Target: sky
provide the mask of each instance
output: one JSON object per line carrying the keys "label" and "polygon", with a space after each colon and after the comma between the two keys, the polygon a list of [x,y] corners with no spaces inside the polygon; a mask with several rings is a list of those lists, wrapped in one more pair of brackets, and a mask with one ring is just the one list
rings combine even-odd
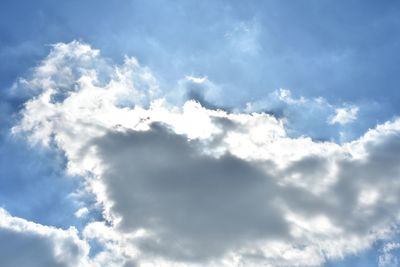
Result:
{"label": "sky", "polygon": [[121,0],[50,1],[2,0],[0,8],[0,265],[11,267],[143,267],[154,266],[205,267],[258,266],[280,267],[309,266],[334,267],[400,267],[400,105],[400,77],[398,73],[400,59],[400,3],[396,1],[330,0],[205,1]]}

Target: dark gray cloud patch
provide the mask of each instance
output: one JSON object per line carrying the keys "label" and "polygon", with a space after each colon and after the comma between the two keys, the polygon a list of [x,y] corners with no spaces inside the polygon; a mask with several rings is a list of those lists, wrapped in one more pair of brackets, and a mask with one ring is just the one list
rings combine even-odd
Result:
{"label": "dark gray cloud patch", "polygon": [[[26,266],[39,267],[45,266],[54,267],[65,267],[69,265],[59,262],[57,260],[51,252],[53,245],[51,240],[43,240],[40,236],[30,235],[24,235],[14,231],[6,229],[0,229],[0,242],[2,244],[0,251],[0,258],[3,266],[14,267]],[[14,253],[18,250],[18,254]]]}
{"label": "dark gray cloud patch", "polygon": [[194,142],[190,143],[185,137],[171,133],[162,126],[158,125],[145,132],[110,132],[105,136],[95,141],[103,162],[107,167],[103,177],[108,196],[113,203],[112,211],[122,216],[121,229],[125,231],[141,228],[149,229],[157,234],[159,238],[158,242],[144,241],[142,246],[156,250],[160,250],[172,257],[187,259],[206,258],[219,255],[227,250],[260,239],[279,237],[285,236],[288,231],[287,226],[273,198],[277,189],[269,177],[256,166],[230,155],[225,155],[219,158],[203,155],[199,152]]}
{"label": "dark gray cloud patch", "polygon": [[[364,143],[368,155],[363,158],[344,156],[334,158],[330,155],[316,155],[304,157],[289,164],[281,170],[270,161],[246,161],[227,153],[217,158],[200,152],[203,144],[198,141],[189,141],[186,136],[177,134],[162,124],[153,124],[149,131],[109,131],[105,136],[95,139],[92,144],[97,147],[98,155],[105,167],[102,177],[108,199],[112,204],[111,212],[121,218],[118,229],[126,233],[141,229],[149,230],[155,236],[140,239],[137,244],[146,254],[162,256],[175,260],[201,262],[220,257],[226,252],[239,250],[261,241],[278,241],[287,243],[300,250],[330,241],[337,242],[337,249],[342,249],[341,240],[349,236],[360,240],[378,235],[397,221],[400,186],[399,180],[399,137],[397,133],[387,134]],[[325,187],[321,194],[311,189],[318,183]],[[305,236],[300,238],[292,231],[298,227]],[[326,182],[327,177],[333,175],[335,180]],[[290,214],[298,215],[301,220],[291,218]],[[332,165],[338,170],[332,174]],[[316,229],[308,228],[314,223]],[[358,240],[353,245],[356,249]],[[281,184],[285,180],[290,182]]]}

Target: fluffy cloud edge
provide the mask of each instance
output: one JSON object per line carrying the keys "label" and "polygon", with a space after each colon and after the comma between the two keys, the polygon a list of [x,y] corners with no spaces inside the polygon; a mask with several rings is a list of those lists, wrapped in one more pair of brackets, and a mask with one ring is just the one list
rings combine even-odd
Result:
{"label": "fluffy cloud edge", "polygon": [[83,267],[90,266],[87,258],[89,251],[89,247],[87,243],[79,238],[77,230],[72,227],[66,230],[61,229],[50,226],[41,225],[18,217],[14,217],[1,207],[0,210],[0,243],[3,244],[0,254],[1,263],[11,267],[16,266],[43,266],[44,263],[47,266],[81,266]]}

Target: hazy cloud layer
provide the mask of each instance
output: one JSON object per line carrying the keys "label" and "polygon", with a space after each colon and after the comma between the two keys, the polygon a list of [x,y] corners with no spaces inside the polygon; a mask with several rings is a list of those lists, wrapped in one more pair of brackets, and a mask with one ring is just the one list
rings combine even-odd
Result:
{"label": "hazy cloud layer", "polygon": [[[336,258],[368,248],[374,241],[390,236],[399,220],[400,172],[400,120],[394,120],[378,126],[355,141],[339,144],[332,142],[318,142],[306,137],[292,138],[288,136],[284,119],[263,113],[228,112],[205,107],[194,101],[188,101],[181,105],[174,105],[162,98],[167,94],[159,89],[156,80],[148,69],[141,67],[135,59],[127,58],[122,66],[113,66],[87,45],[75,42],[68,44],[57,44],[49,56],[33,71],[30,77],[17,83],[14,89],[32,92],[35,96],[26,104],[14,133],[25,134],[31,142],[60,149],[68,160],[68,173],[83,175],[88,191],[94,193],[98,204],[102,206],[106,224],[90,224],[85,231],[87,238],[99,241],[110,251],[117,251],[127,265],[147,266],[152,263],[158,266],[208,266],[317,266],[332,258]],[[345,123],[356,119],[357,112],[341,116],[337,110],[336,114],[327,114],[323,121],[328,124],[329,116],[339,116],[334,122]],[[299,101],[286,96],[286,105],[298,105]],[[207,80],[191,77],[190,82],[202,83]],[[101,259],[112,261],[109,253]],[[324,101],[315,101],[316,105],[325,105]]]}

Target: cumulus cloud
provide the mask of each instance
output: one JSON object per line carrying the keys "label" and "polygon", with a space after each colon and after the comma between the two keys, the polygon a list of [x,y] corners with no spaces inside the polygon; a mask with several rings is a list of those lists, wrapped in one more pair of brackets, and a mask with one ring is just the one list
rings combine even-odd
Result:
{"label": "cumulus cloud", "polygon": [[63,267],[90,266],[87,260],[87,256],[89,248],[86,242],[80,240],[76,229],[72,228],[64,230],[38,224],[19,218],[12,216],[3,209],[0,209],[0,242],[1,246],[0,253],[0,259],[2,266],[13,267],[29,266],[36,267],[41,267],[45,266],[54,267]]}
{"label": "cumulus cloud", "polygon": [[[69,173],[83,176],[89,192],[94,193],[106,221],[88,225],[85,234],[88,239],[96,240],[107,247],[107,252],[98,254],[98,259],[111,260],[114,251],[127,265],[160,266],[320,266],[328,259],[337,258],[366,249],[377,240],[388,237],[399,218],[400,174],[400,120],[393,120],[370,130],[357,140],[339,145],[333,142],[317,142],[307,137],[292,138],[288,135],[284,119],[260,112],[232,113],[203,106],[195,101],[188,101],[182,105],[174,105],[163,99],[155,79],[149,70],[139,65],[135,59],[127,58],[122,66],[113,66],[87,45],[75,42],[56,45],[51,53],[25,82],[24,86],[36,91],[37,95],[25,104],[19,124],[13,129],[14,133],[25,134],[30,141],[62,150],[67,158]],[[292,98],[287,92],[281,91],[280,97],[290,105],[297,105],[306,100]],[[57,69],[65,70],[72,75],[59,77]],[[100,77],[103,70],[108,70],[106,80]],[[191,83],[201,84],[205,81],[189,79]],[[62,77],[62,85],[57,85]]]}
{"label": "cumulus cloud", "polygon": [[[100,223],[90,223],[82,234],[82,239],[76,228],[72,227],[66,230],[49,226],[39,224],[20,218],[12,216],[4,209],[0,207],[0,261],[2,266],[13,267],[23,267],[27,266],[34,267],[98,267],[102,266],[119,267],[135,267],[135,262],[131,257],[135,255],[130,250],[127,256],[125,252],[129,246],[129,244],[124,245],[122,250],[117,242],[123,238],[110,234],[113,231]],[[103,242],[99,249],[102,250],[93,257],[89,257],[89,252],[97,249],[90,246],[90,242],[95,239]]]}

